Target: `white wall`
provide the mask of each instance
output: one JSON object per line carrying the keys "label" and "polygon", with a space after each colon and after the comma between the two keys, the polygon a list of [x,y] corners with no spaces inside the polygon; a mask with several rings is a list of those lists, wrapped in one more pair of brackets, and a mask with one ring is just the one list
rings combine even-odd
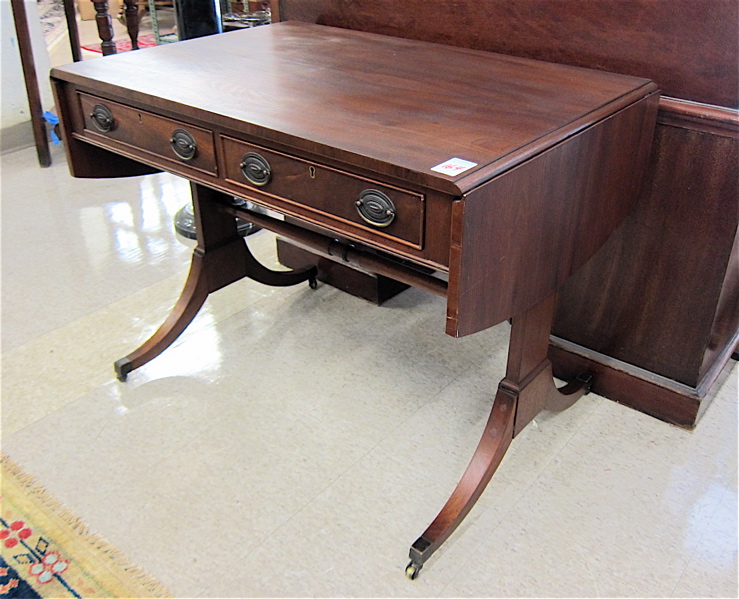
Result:
{"label": "white wall", "polygon": [[[4,129],[30,120],[30,115],[20,58],[17,38],[9,0],[0,0],[1,43],[0,48],[0,74],[2,82],[1,89],[1,108],[0,128]],[[24,0],[28,18],[36,71],[44,109],[49,111],[54,105],[48,78],[50,67],[49,58],[44,41],[35,0]]]}

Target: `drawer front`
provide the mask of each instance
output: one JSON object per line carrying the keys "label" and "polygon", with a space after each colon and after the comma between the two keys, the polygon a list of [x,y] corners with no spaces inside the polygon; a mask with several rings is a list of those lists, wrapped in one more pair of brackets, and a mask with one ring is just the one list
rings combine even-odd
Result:
{"label": "drawer front", "polygon": [[279,210],[288,211],[334,228],[338,225],[346,232],[372,239],[390,239],[419,250],[423,249],[425,204],[424,196],[328,167],[224,136],[222,136],[225,178],[228,182],[249,190],[251,196]]}
{"label": "drawer front", "polygon": [[211,131],[110,101],[81,93],[79,97],[84,118],[86,137],[96,139],[105,138],[128,147],[131,153],[139,155],[143,153],[198,170],[213,174],[217,173],[215,153],[214,137]]}

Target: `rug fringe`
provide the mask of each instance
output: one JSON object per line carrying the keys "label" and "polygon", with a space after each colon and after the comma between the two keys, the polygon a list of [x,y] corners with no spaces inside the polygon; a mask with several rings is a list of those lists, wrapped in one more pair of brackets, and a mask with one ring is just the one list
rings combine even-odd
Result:
{"label": "rug fringe", "polygon": [[0,453],[0,464],[19,484],[25,493],[35,498],[67,525],[88,545],[104,554],[109,558],[112,565],[124,572],[135,581],[137,586],[156,597],[169,598],[174,597],[161,583],[146,572],[141,567],[130,562],[123,552],[115,547],[103,537],[90,531],[88,525],[62,504],[51,494],[31,475],[4,453]]}

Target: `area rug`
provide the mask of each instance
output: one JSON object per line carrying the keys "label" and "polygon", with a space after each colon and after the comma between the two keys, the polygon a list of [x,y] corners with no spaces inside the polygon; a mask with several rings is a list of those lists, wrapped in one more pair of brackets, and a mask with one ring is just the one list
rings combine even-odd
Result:
{"label": "area rug", "polygon": [[[152,47],[156,45],[155,37],[153,33],[149,34],[140,35],[137,40],[139,48]],[[115,40],[116,46],[116,50],[118,53],[123,52],[130,51],[132,47],[130,39]],[[101,44],[94,44],[82,46],[82,49],[98,53],[102,53]]]}
{"label": "area rug", "polygon": [[62,0],[38,0],[37,5],[42,30],[46,46],[50,47],[64,35],[67,33],[67,28]]}
{"label": "area rug", "polygon": [[122,554],[103,539],[91,533],[81,521],[62,506],[17,465],[4,455],[0,455],[0,493],[0,598],[62,598],[123,597],[172,597],[158,582],[127,561]]}

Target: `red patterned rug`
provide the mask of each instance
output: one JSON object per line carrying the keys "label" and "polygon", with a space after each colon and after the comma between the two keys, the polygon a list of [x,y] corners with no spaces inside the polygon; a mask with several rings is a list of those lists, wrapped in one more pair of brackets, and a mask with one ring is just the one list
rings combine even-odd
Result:
{"label": "red patterned rug", "polygon": [[[139,48],[152,47],[156,45],[155,37],[153,33],[141,35],[137,39]],[[130,40],[126,38],[127,39],[115,40],[117,53],[130,51],[132,46]],[[102,53],[101,44],[91,44],[93,45],[81,46],[82,49],[98,53]]]}
{"label": "red patterned rug", "polygon": [[16,464],[0,453],[0,597],[4,599],[127,598],[172,597],[170,593],[104,539],[92,533],[85,524],[55,499]]}

